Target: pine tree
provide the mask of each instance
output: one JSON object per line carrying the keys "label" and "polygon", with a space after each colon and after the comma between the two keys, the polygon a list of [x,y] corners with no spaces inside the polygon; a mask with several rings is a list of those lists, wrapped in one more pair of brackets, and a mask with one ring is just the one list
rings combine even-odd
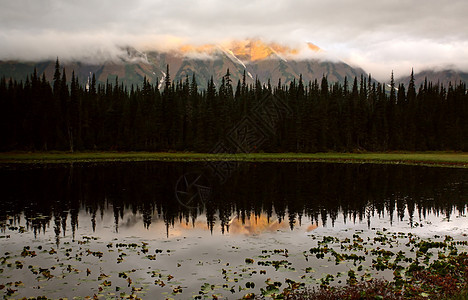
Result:
{"label": "pine tree", "polygon": [[398,126],[396,106],[396,93],[394,77],[393,70],[391,74],[389,102],[387,112],[387,117],[389,133],[389,146],[392,150],[398,148]]}
{"label": "pine tree", "polygon": [[55,95],[59,95],[60,91],[61,84],[60,79],[61,76],[60,69],[59,59],[57,58],[55,65],[55,70],[53,80],[53,90]]}
{"label": "pine tree", "polygon": [[169,65],[167,64],[166,72],[165,77],[165,92],[167,92],[171,87],[171,80],[169,70]]}
{"label": "pine tree", "polygon": [[416,98],[415,80],[414,76],[414,72],[413,68],[411,73],[410,80],[408,87],[407,98],[407,99],[410,104],[415,102]]}

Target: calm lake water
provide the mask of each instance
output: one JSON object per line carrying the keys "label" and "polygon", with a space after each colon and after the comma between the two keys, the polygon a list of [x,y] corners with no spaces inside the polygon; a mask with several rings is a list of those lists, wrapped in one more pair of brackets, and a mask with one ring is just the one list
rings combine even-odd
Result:
{"label": "calm lake water", "polygon": [[[459,169],[396,165],[305,163],[240,163],[222,180],[205,172],[206,166],[200,163],[150,162],[127,163],[27,165],[0,168],[3,195],[0,204],[0,286],[5,285],[0,293],[16,298],[46,295],[51,298],[96,296],[106,298],[135,296],[147,299],[171,298],[182,299],[210,297],[237,299],[249,293],[261,294],[264,287],[275,281],[285,287],[293,281],[312,286],[319,286],[328,273],[336,277],[330,284],[345,284],[348,270],[355,270],[362,276],[392,278],[392,270],[370,273],[373,261],[369,258],[359,270],[355,261],[336,262],[331,259],[316,257],[309,251],[327,237],[336,238],[336,249],[343,249],[343,240],[357,241],[369,249],[377,247],[411,251],[405,242],[413,236],[435,240],[450,236],[457,240],[467,240],[468,170]],[[394,241],[377,245],[375,237],[383,235],[394,236]]]}

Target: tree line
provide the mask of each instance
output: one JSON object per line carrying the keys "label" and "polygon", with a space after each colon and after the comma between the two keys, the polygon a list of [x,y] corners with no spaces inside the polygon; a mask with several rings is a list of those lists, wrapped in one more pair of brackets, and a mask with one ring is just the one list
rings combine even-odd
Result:
{"label": "tree line", "polygon": [[279,119],[275,127],[276,131],[259,150],[267,152],[367,151],[412,150],[468,150],[468,98],[466,84],[462,82],[446,86],[426,81],[418,87],[415,86],[413,72],[408,86],[394,83],[393,73],[389,85],[376,82],[370,75],[334,83],[329,83],[325,75],[320,81],[303,82],[302,76],[286,85],[281,83],[281,78],[275,86],[270,81],[262,84],[257,78],[253,84],[247,84],[245,76],[235,84],[231,81],[229,69],[219,82],[211,78],[208,82],[206,90],[199,91],[195,74],[182,80],[171,81],[168,65],[164,82],[160,87],[145,78],[141,86],[125,87],[117,78],[113,83],[97,84],[93,74],[86,85],[81,85],[73,72],[70,81],[57,59],[53,81],[49,83],[44,74],[38,75],[36,70],[23,82],[4,78],[0,79],[1,131],[0,151],[23,150],[68,150],[108,150],[187,151],[208,152],[257,105],[269,95],[274,95],[290,109],[290,113]]}

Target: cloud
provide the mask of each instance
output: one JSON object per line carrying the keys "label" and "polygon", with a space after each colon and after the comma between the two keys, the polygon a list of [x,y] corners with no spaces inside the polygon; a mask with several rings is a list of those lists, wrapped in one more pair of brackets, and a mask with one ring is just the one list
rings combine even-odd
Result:
{"label": "cloud", "polygon": [[394,70],[405,75],[412,66],[418,68],[453,65],[466,70],[468,58],[467,48],[468,36],[465,13],[468,9],[468,2],[464,0],[453,0],[449,2],[430,0],[423,1],[393,0],[368,1],[364,0],[331,0],[327,1],[309,0],[245,0],[227,1],[213,0],[169,1],[137,0],[133,1],[115,0],[18,0],[3,2],[0,12],[0,59],[21,59],[26,60],[49,59],[58,56],[64,59],[78,59],[98,61],[118,58],[122,53],[122,47],[131,46],[141,49],[169,49],[185,43],[199,44],[221,43],[234,39],[257,38],[292,45],[312,42],[326,50],[329,56],[341,58],[349,63],[359,65],[369,72],[382,77]]}
{"label": "cloud", "polygon": [[417,40],[408,38],[404,39],[393,38],[383,41],[376,42],[363,49],[357,46],[353,46],[347,45],[346,49],[340,48],[335,49],[335,56],[340,57],[349,63],[354,64],[372,72],[375,77],[383,81],[389,81],[393,70],[395,77],[408,76],[413,68],[416,73],[428,69],[441,69],[448,68],[458,70],[468,70],[468,41],[459,41],[448,43],[427,39],[419,39]]}

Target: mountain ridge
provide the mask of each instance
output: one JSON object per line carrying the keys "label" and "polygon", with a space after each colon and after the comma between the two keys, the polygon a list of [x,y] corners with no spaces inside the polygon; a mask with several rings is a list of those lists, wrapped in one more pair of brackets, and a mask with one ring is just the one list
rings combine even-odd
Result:
{"label": "mountain ridge", "polygon": [[[349,78],[367,73],[360,68],[355,68],[343,62],[332,62],[313,57],[314,54],[319,54],[324,51],[312,43],[306,43],[299,48],[294,48],[274,43],[266,43],[260,40],[248,40],[244,41],[234,41],[226,45],[220,45],[210,44],[198,46],[184,45],[170,51],[152,51],[142,52],[127,46],[125,57],[120,57],[118,61],[107,61],[100,64],[94,64],[76,61],[66,61],[62,64],[69,80],[73,69],[81,84],[85,84],[90,74],[94,73],[99,83],[112,82],[117,78],[126,85],[141,85],[145,77],[154,84],[162,82],[165,75],[167,65],[169,65],[171,79],[177,81],[182,80],[195,74],[200,88],[206,88],[206,84],[212,76],[216,80],[221,80],[229,68],[234,85],[241,80],[245,70],[247,83],[252,85],[257,77],[264,84],[270,79],[273,85],[281,79],[282,84],[288,84],[302,75],[304,82],[319,80],[326,75],[331,82],[338,81],[343,82],[345,75]],[[4,76],[18,80],[23,80],[37,68],[38,74],[45,73],[47,80],[52,80],[55,67],[55,61],[32,62],[0,61],[0,77]]]}
{"label": "mountain ridge", "polygon": [[[414,77],[415,85],[418,89],[426,80],[435,84],[438,83],[444,85],[446,88],[450,83],[453,85],[458,84],[462,82],[468,83],[468,73],[452,69],[447,69],[435,70],[428,69],[415,73],[414,72]],[[402,83],[407,87],[410,81],[411,75],[407,76],[400,77],[395,81],[398,83]]]}
{"label": "mountain ridge", "polygon": [[[346,76],[349,82],[355,77],[368,74],[361,68],[351,66],[342,61],[332,61],[326,59],[325,51],[311,43],[305,43],[296,48],[275,43],[267,43],[257,39],[235,41],[222,45],[211,44],[199,45],[183,45],[175,49],[164,51],[151,51],[143,52],[131,47],[124,48],[126,55],[101,63],[89,63],[77,61],[68,61],[60,62],[66,71],[67,77],[70,81],[72,70],[79,79],[80,84],[85,85],[93,73],[98,83],[115,82],[116,78],[126,86],[141,86],[145,77],[151,83],[161,86],[166,75],[166,68],[169,64],[171,79],[176,81],[185,80],[186,75],[191,77],[195,74],[199,88],[204,89],[212,76],[215,80],[215,84],[219,84],[221,79],[229,68],[232,81],[234,85],[241,80],[245,71],[247,84],[252,84],[256,79],[265,84],[268,80],[275,86],[280,79],[282,84],[288,84],[302,75],[302,79],[306,82],[320,80],[323,76],[327,77],[329,82],[343,82]],[[55,69],[55,60],[36,62],[0,61],[0,77],[10,78],[23,81],[36,67],[38,75],[44,73],[47,79],[51,82]],[[449,83],[468,82],[468,73],[448,69],[440,71],[424,70],[415,74],[415,86],[420,86],[426,78],[433,82],[439,82],[445,85]],[[410,79],[409,74],[395,79],[395,83],[403,83],[407,86]]]}

